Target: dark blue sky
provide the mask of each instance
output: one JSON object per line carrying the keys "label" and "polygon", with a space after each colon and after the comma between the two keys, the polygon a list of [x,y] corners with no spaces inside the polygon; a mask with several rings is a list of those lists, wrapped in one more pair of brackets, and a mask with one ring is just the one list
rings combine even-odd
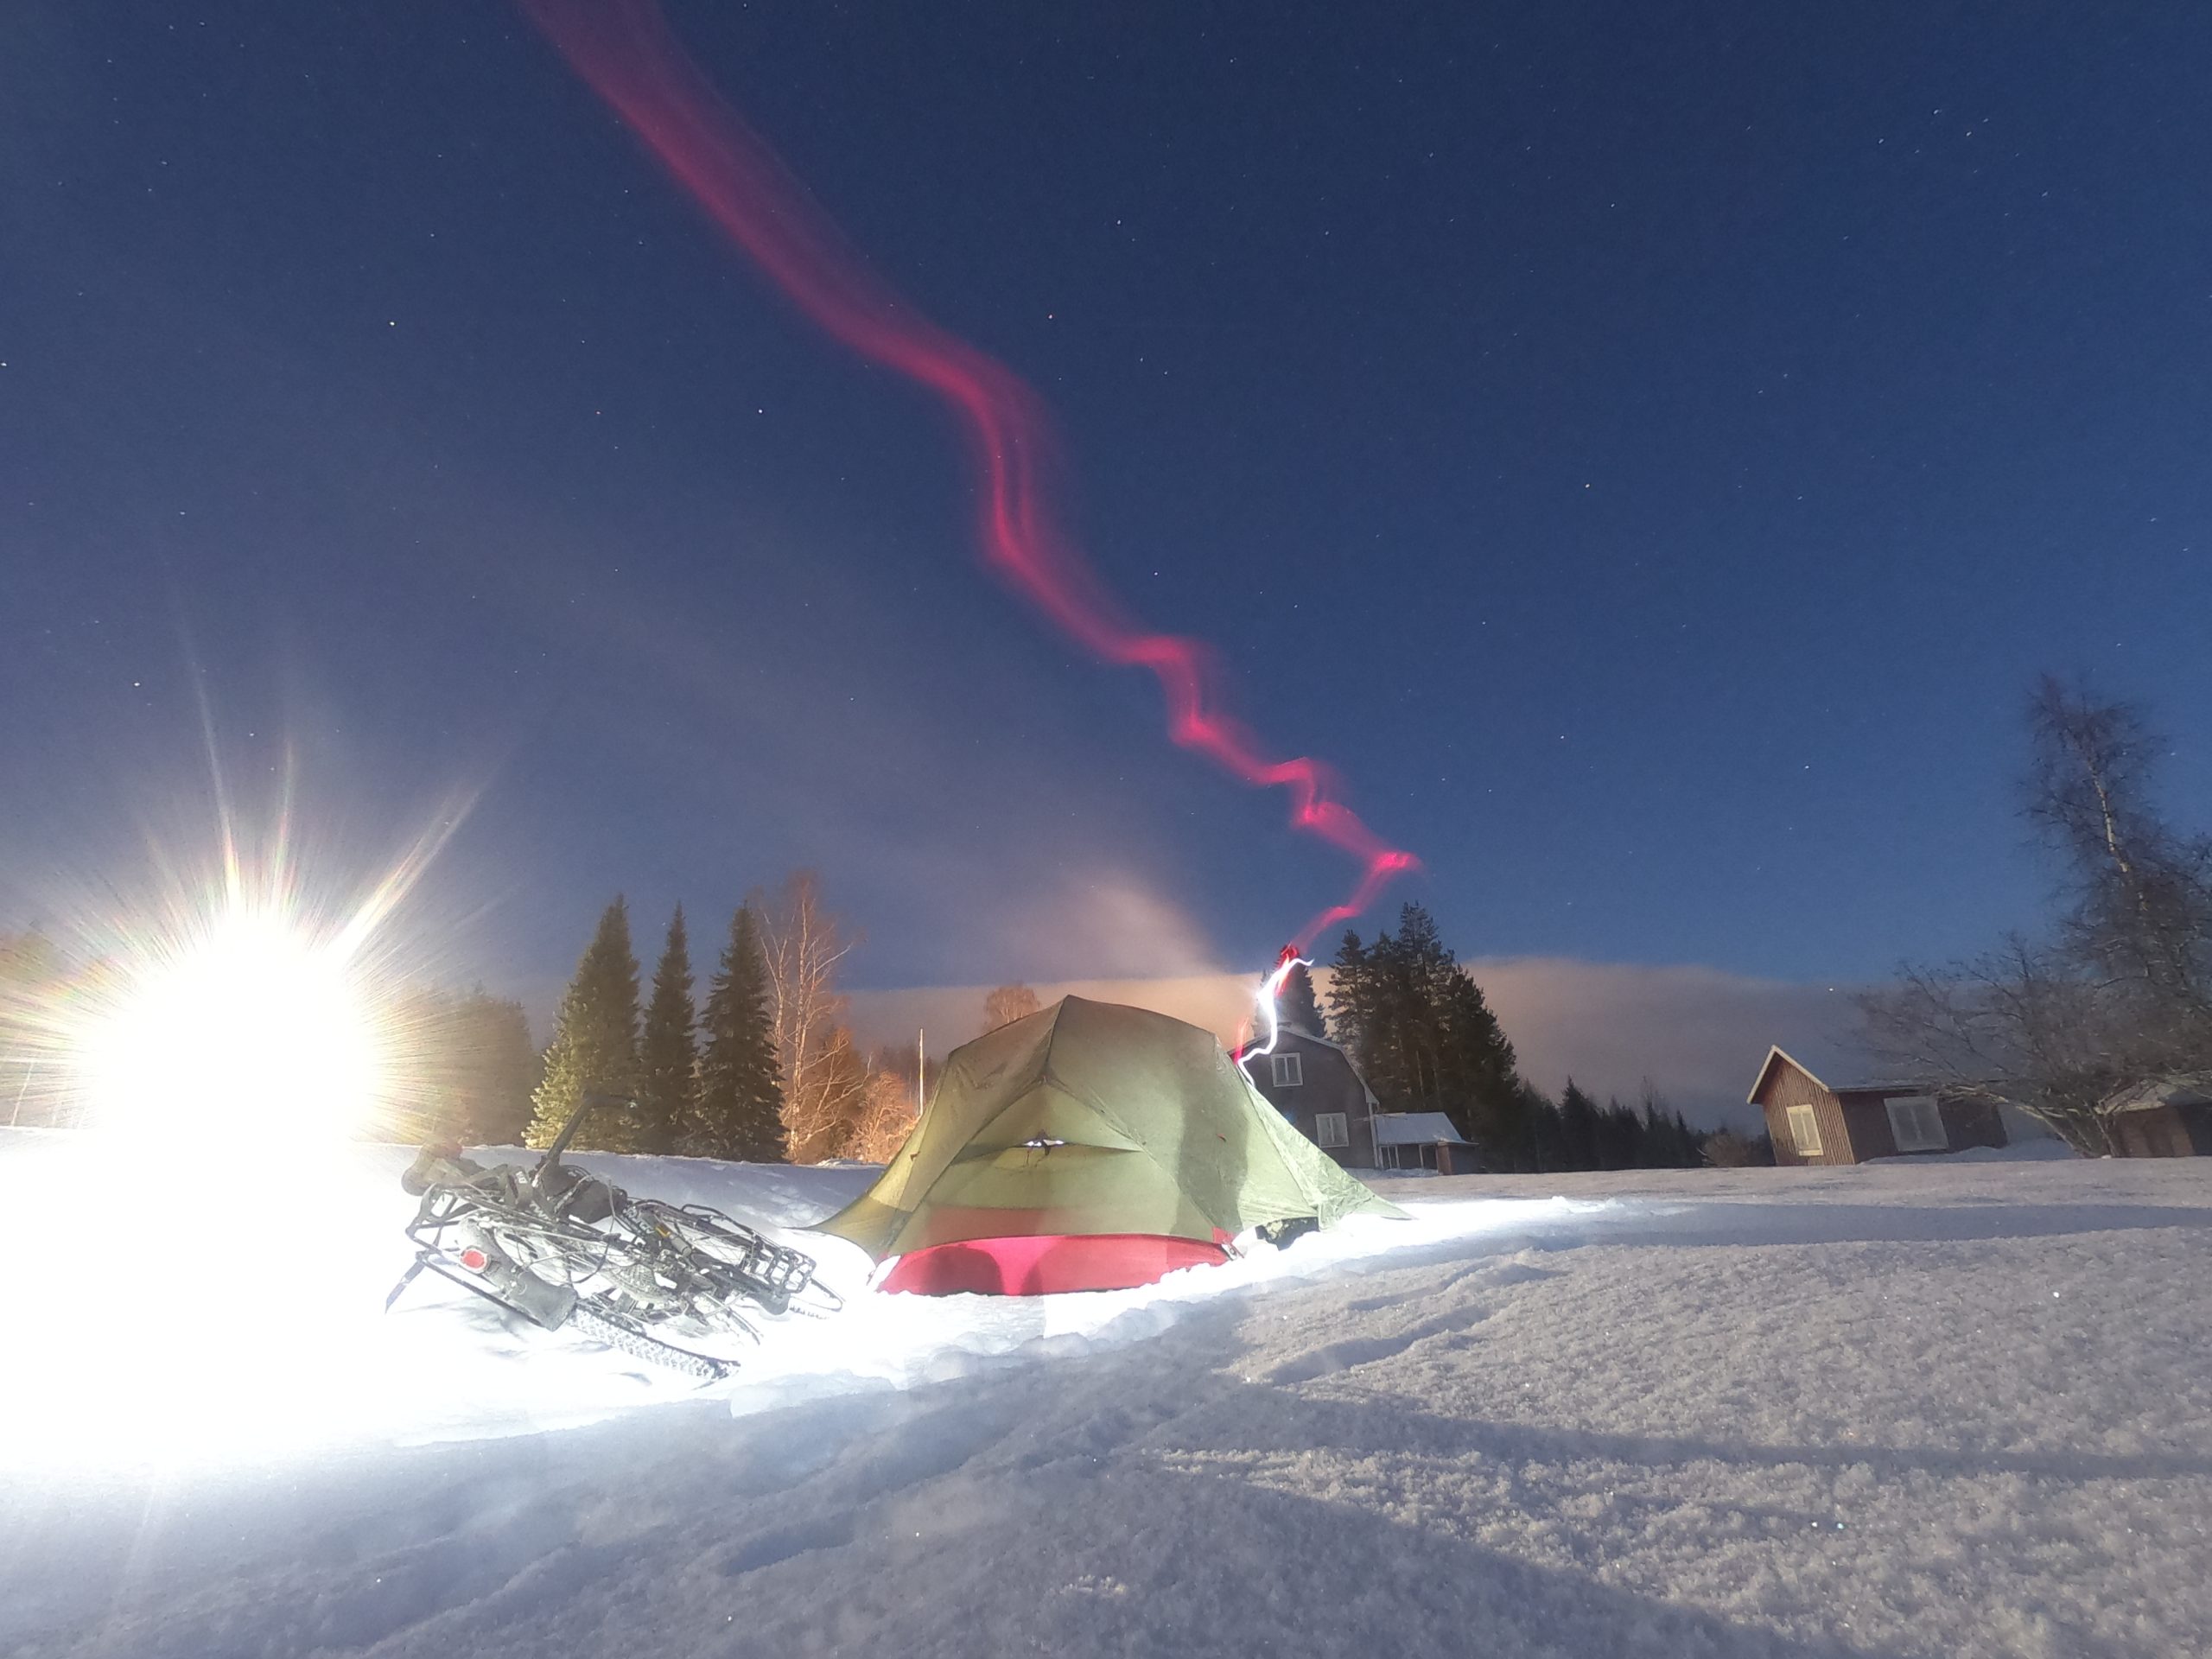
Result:
{"label": "dark blue sky", "polygon": [[[1216,639],[1271,741],[1335,762],[1369,822],[1428,865],[1410,884],[1465,955],[1558,955],[1827,982],[1968,949],[2037,914],[2045,886],[2012,812],[2026,683],[2052,667],[2146,698],[2175,741],[2171,805],[2211,820],[2212,15],[2200,7],[1166,5],[690,3],[670,10],[698,60],[893,283],[1032,379],[1057,408],[1090,553],[1152,624]],[[199,698],[249,805],[295,750],[304,812],[333,859],[385,855],[458,791],[478,797],[416,918],[450,970],[524,988],[565,973],[606,896],[628,892],[648,937],[678,897],[710,931],[743,890],[808,861],[869,938],[855,976],[883,986],[1262,962],[1350,872],[1283,828],[1281,800],[1238,788],[1164,743],[1150,681],[1079,661],[977,566],[959,454],[936,407],[817,335],[746,269],[516,12],[488,0],[174,7],[28,0],[0,22],[0,920],[67,925],[74,894],[131,881],[148,831],[178,849],[211,824]]]}

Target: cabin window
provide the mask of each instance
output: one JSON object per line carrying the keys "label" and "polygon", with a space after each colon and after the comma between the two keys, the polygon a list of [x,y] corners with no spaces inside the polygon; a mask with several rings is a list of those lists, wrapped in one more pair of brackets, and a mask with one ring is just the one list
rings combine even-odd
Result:
{"label": "cabin window", "polygon": [[1788,1120],[1791,1136],[1796,1150],[1802,1155],[1820,1155],[1822,1150],[1815,1109],[1808,1105],[1791,1106],[1788,1111]]}
{"label": "cabin window", "polygon": [[1897,1149],[1904,1153],[1948,1150],[1948,1138],[1937,1100],[1929,1095],[1892,1097],[1885,1103]]}
{"label": "cabin window", "polygon": [[1302,1085],[1302,1057],[1296,1053],[1280,1053],[1271,1057],[1273,1081],[1275,1087],[1294,1087]]}
{"label": "cabin window", "polygon": [[1317,1114],[1314,1120],[1316,1142],[1322,1148],[1349,1148],[1348,1114],[1339,1112]]}

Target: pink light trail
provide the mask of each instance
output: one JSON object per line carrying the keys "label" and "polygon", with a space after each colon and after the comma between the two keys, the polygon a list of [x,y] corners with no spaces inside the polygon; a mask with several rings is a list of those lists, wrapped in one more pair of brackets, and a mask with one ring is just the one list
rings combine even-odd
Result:
{"label": "pink light trail", "polygon": [[576,71],[632,129],[711,218],[807,317],[853,353],[910,378],[938,395],[955,414],[981,489],[979,535],[987,562],[1064,632],[1100,660],[1152,671],[1166,697],[1169,737],[1249,785],[1289,791],[1292,825],[1342,850],[1361,868],[1359,880],[1345,899],[1315,916],[1293,942],[1301,950],[1323,933],[1365,912],[1394,876],[1418,867],[1416,859],[1379,838],[1342,799],[1336,776],[1312,758],[1271,759],[1248,725],[1228,711],[1218,665],[1202,642],[1147,631],[1111,594],[1063,528],[1051,494],[1056,464],[1047,411],[1035,391],[1004,364],[931,322],[877,278],[760,137],[720,98],[676,41],[655,0],[519,0],[519,3]]}

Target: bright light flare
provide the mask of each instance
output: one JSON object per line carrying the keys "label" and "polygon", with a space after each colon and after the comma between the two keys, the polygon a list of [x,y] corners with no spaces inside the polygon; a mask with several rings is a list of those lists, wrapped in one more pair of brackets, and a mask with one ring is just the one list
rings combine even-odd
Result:
{"label": "bright light flare", "polygon": [[410,1133],[420,1125],[424,1084],[391,925],[396,912],[467,812],[461,804],[416,840],[386,871],[366,880],[335,880],[301,855],[289,779],[283,802],[262,833],[244,839],[222,799],[219,857],[200,874],[152,848],[163,888],[80,917],[65,953],[78,961],[63,994],[49,997],[36,1034],[38,1050],[62,1078],[54,1120],[96,1134],[118,1159],[140,1159],[148,1147],[172,1158],[182,1148],[281,1135],[293,1145],[334,1146],[365,1134]]}
{"label": "bright light flare", "polygon": [[343,1138],[372,1123],[386,1102],[389,1046],[346,931],[319,934],[280,894],[259,903],[234,893],[181,938],[162,942],[124,968],[114,1006],[82,1033],[79,1062],[92,1128],[137,1141],[221,1136]]}
{"label": "bright light flare", "polygon": [[1312,961],[1299,955],[1296,944],[1285,945],[1273,969],[1263,980],[1255,995],[1255,1005],[1268,1033],[1264,1046],[1249,1043],[1239,1047],[1233,1057],[1249,1081],[1252,1075],[1246,1063],[1249,1058],[1273,1054],[1279,1040],[1281,1027],[1278,1003],[1280,994],[1291,972],[1298,967],[1313,968]]}
{"label": "bright light flare", "polygon": [[151,849],[163,889],[79,918],[67,991],[50,999],[35,1039],[63,1084],[54,1118],[67,1131],[0,1137],[0,1218],[15,1259],[10,1316],[36,1348],[36,1362],[0,1368],[0,1421],[35,1426],[35,1433],[0,1436],[0,1487],[13,1465],[175,1465],[276,1459],[402,1422],[419,1428],[425,1408],[405,1395],[426,1365],[382,1317],[383,1298],[410,1255],[398,1229],[410,1206],[396,1179],[409,1154],[362,1137],[412,1132],[438,1104],[392,928],[396,911],[461,818],[456,809],[378,876],[345,881],[300,855],[288,790],[283,807],[249,849],[223,806],[219,860],[197,874]]}

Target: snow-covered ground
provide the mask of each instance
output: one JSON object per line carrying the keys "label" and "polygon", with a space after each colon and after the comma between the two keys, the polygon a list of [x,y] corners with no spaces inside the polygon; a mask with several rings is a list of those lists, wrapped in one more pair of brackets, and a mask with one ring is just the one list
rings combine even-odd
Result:
{"label": "snow-covered ground", "polygon": [[[68,1135],[0,1133],[0,1220],[15,1248],[0,1393],[0,1654],[146,1656],[1001,1654],[2203,1655],[2212,1638],[2212,1161],[1919,1160],[1853,1169],[1394,1180],[1386,1190],[1413,1211],[1138,1293],[1014,1301],[868,1296],[844,1246],[811,1240],[854,1300],[836,1319],[785,1323],[738,1382],[702,1392],[560,1338],[508,1329],[457,1291],[419,1283],[387,1318],[380,1302],[407,1258],[397,1149],[359,1147],[318,1160],[236,1149],[144,1166]],[[842,1203],[869,1173],[586,1158],[636,1190],[798,1224]]]}

